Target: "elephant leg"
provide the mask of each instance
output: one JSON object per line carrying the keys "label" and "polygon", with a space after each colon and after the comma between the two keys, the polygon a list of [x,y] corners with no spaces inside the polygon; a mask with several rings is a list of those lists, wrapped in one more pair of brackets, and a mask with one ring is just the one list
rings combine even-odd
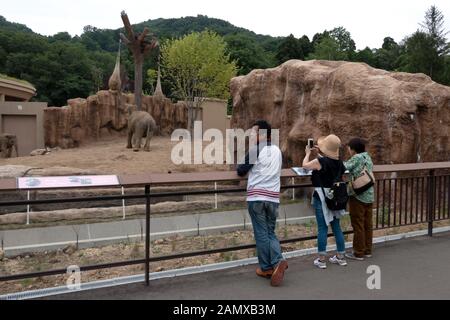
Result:
{"label": "elephant leg", "polygon": [[132,140],[133,134],[132,130],[129,129],[127,135],[127,144],[126,148],[131,149],[132,147]]}
{"label": "elephant leg", "polygon": [[12,146],[8,146],[6,150],[6,158],[11,158],[12,152],[12,148],[13,148]]}
{"label": "elephant leg", "polygon": [[138,152],[140,150],[141,146],[143,133],[144,133],[142,129],[140,128],[136,128],[134,136],[135,142],[133,149],[133,151]]}
{"label": "elephant leg", "polygon": [[139,137],[136,137],[136,143],[133,149],[133,151],[138,152],[140,150],[142,141],[142,137],[141,136],[137,136]]}
{"label": "elephant leg", "polygon": [[148,126],[148,128],[146,138],[146,142],[144,147],[144,151],[150,151],[150,145],[151,139],[153,135],[153,130],[152,132],[151,126]]}
{"label": "elephant leg", "polygon": [[14,145],[16,156],[17,157],[19,157],[18,152],[18,146],[17,141]]}

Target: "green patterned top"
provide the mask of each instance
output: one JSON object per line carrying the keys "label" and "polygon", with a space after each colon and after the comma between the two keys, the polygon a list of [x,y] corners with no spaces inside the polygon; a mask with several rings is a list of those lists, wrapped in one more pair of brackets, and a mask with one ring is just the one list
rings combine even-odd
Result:
{"label": "green patterned top", "polygon": [[[345,167],[349,170],[351,179],[354,177],[359,175],[363,169],[366,162],[367,169],[372,172],[373,168],[373,163],[370,156],[366,151],[362,153],[356,154],[349,159],[348,161],[344,162]],[[372,187],[360,194],[356,195],[351,187],[351,184],[349,184],[349,195],[356,197],[360,201],[364,203],[374,203],[374,188]]]}

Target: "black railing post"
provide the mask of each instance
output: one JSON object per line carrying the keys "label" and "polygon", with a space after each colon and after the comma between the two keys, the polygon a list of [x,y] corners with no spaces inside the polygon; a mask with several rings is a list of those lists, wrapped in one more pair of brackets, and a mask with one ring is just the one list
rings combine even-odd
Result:
{"label": "black railing post", "polygon": [[434,174],[434,170],[430,170],[429,173],[428,195],[428,236],[433,236],[433,230],[434,210],[434,206],[435,198],[434,189],[435,179]]}
{"label": "black railing post", "polygon": [[146,184],[145,188],[146,202],[146,218],[145,224],[146,222],[145,229],[146,234],[145,239],[145,282],[147,286],[149,285],[150,263],[150,186]]}

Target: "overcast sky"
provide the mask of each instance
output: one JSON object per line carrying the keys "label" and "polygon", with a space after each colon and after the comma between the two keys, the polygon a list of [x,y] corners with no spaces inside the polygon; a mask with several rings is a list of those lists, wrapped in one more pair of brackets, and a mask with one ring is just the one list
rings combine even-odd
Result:
{"label": "overcast sky", "polygon": [[73,35],[82,33],[84,25],[90,25],[100,28],[121,28],[120,11],[125,10],[133,24],[150,19],[163,18],[175,18],[200,14],[225,20],[237,26],[246,28],[259,34],[268,34],[274,36],[286,36],[291,33],[298,38],[305,34],[311,39],[315,33],[342,25],[350,32],[359,50],[367,46],[373,48],[380,47],[384,37],[390,36],[399,43],[405,36],[417,30],[426,10],[434,3],[445,16],[445,28],[450,31],[450,0],[307,0],[169,0],[140,0],[124,0],[120,1],[103,0],[1,0],[0,12],[7,20],[24,24],[40,34],[51,35],[64,30]]}

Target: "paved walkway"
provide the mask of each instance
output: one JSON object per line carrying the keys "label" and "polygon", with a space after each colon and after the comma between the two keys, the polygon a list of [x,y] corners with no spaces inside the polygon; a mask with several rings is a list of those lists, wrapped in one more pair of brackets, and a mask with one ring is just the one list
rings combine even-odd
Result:
{"label": "paved walkway", "polygon": [[[450,299],[450,233],[442,233],[431,237],[419,237],[389,242],[376,246],[373,258],[362,262],[350,261],[347,267],[332,265],[325,270],[320,270],[312,266],[312,256],[289,259],[289,265],[283,285],[276,288],[270,287],[269,280],[257,277],[254,273],[255,265],[174,278],[151,281],[150,286],[146,287],[141,283],[80,292],[58,296],[48,297],[48,299],[210,299],[228,300],[233,299],[241,300],[246,299]],[[366,283],[369,276],[366,272],[369,265],[378,265],[381,270],[381,290],[368,290]]]}

